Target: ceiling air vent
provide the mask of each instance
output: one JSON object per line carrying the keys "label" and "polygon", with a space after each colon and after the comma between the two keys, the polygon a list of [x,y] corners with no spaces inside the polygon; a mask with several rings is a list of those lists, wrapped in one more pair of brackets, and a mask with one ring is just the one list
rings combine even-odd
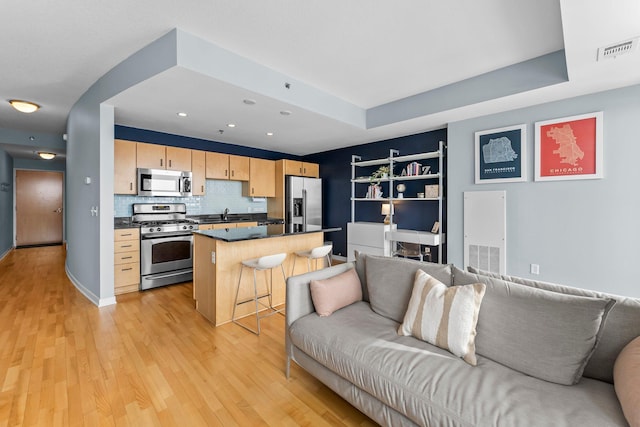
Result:
{"label": "ceiling air vent", "polygon": [[631,53],[634,49],[635,50],[638,43],[639,38],[635,38],[627,41],[617,43],[613,45],[602,47],[598,49],[598,62],[605,59],[614,58],[620,55]]}

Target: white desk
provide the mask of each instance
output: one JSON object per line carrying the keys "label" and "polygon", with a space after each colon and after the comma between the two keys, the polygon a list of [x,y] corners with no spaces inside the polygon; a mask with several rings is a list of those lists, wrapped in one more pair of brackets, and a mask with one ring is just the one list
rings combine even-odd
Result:
{"label": "white desk", "polygon": [[426,245],[431,246],[438,246],[444,242],[444,234],[442,234],[442,241],[440,238],[440,234],[423,231],[396,229],[398,230],[386,231],[385,236],[386,240],[393,242],[402,242]]}

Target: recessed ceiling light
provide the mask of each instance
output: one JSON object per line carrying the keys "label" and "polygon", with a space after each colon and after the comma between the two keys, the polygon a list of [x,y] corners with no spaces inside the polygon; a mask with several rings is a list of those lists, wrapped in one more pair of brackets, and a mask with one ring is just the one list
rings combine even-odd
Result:
{"label": "recessed ceiling light", "polygon": [[37,152],[37,153],[42,159],[49,160],[53,159],[56,155],[55,153],[43,152]]}
{"label": "recessed ceiling light", "polygon": [[40,107],[40,106],[34,103],[28,101],[16,100],[15,99],[9,101],[13,108],[23,113],[31,113],[37,111]]}
{"label": "recessed ceiling light", "polygon": [[268,136],[272,136],[275,134],[272,132],[267,132],[266,135]]}
{"label": "recessed ceiling light", "polygon": [[280,111],[280,114],[284,116],[288,116],[292,114],[291,111],[287,110],[284,110]]}
{"label": "recessed ceiling light", "polygon": [[180,117],[187,117],[188,114],[184,112],[179,112],[176,114]]}
{"label": "recessed ceiling light", "polygon": [[229,123],[228,122],[227,127],[232,128],[236,127],[237,126],[233,123]]}
{"label": "recessed ceiling light", "polygon": [[252,99],[244,99],[243,102],[244,104],[249,105],[255,105],[256,103],[256,101]]}

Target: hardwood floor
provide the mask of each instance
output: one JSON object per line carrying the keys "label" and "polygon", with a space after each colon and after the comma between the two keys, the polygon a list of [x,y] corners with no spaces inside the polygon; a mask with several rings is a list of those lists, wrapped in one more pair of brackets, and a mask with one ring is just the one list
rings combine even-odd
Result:
{"label": "hardwood floor", "polygon": [[278,315],[263,320],[263,333],[258,337],[231,323],[215,328],[194,309],[191,284],[176,285],[143,292],[118,296],[116,305],[98,308],[77,291],[66,277],[64,270],[64,248],[57,246],[14,250],[0,262],[0,426],[75,426],[79,425],[132,426],[370,426],[373,422],[293,363],[290,381],[285,378],[284,319]]}

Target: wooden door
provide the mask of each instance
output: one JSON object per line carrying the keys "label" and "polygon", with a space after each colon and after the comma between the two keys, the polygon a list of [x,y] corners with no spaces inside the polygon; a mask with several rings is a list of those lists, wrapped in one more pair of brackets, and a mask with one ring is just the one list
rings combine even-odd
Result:
{"label": "wooden door", "polygon": [[166,169],[166,164],[165,160],[166,156],[166,147],[161,145],[142,143],[137,143],[137,168]]}
{"label": "wooden door", "polygon": [[206,181],[205,177],[206,173],[206,152],[197,150],[192,150],[191,154],[192,158],[192,195],[196,196],[200,196],[205,195],[205,191]]}
{"label": "wooden door", "polygon": [[170,170],[181,171],[192,171],[192,158],[191,149],[176,147],[166,146],[166,169]]}
{"label": "wooden door", "polygon": [[40,245],[49,244],[62,244],[63,224],[63,196],[63,172],[16,170],[16,246]]}
{"label": "wooden door", "polygon": [[136,142],[115,139],[114,142],[114,194],[137,194],[136,181],[137,181],[136,158]]}
{"label": "wooden door", "polygon": [[206,152],[206,179],[229,179],[229,155],[225,154],[210,152]]}

